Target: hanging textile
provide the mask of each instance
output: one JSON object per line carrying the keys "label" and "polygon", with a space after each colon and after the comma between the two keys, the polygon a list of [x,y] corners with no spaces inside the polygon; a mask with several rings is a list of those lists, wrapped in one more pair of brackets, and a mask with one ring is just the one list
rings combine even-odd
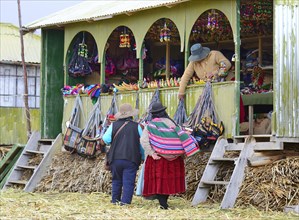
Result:
{"label": "hanging textile", "polygon": [[88,61],[88,51],[86,43],[85,45],[84,32],[83,34],[83,38],[81,43],[76,43],[74,48],[73,53],[71,60],[69,64],[68,71],[70,77],[74,77],[75,78],[80,76],[84,76],[88,75],[92,73],[92,70]]}
{"label": "hanging textile", "polygon": [[174,118],[173,118],[176,123],[181,126],[187,121],[187,116],[185,106],[184,99],[180,99],[177,109],[174,115]]}
{"label": "hanging textile", "polygon": [[102,117],[100,107],[100,98],[98,98],[98,99],[90,113],[89,118],[85,125],[85,126],[81,134],[80,140],[77,142],[76,146],[76,150],[79,155],[85,157],[92,158],[96,156],[96,148],[98,144],[100,135],[102,128],[102,123],[101,119]]}
{"label": "hanging textile", "polygon": [[152,113],[151,115],[150,111],[152,108],[153,103],[154,103],[159,101],[160,103],[160,94],[159,89],[156,89],[154,93],[150,103],[146,111],[142,117],[140,122],[142,123],[146,123],[152,119]]}
{"label": "hanging textile", "polygon": [[[69,151],[72,153],[74,153],[76,149],[75,146],[76,142],[79,140],[82,129],[78,127],[80,122],[80,114],[83,113],[83,109],[82,102],[80,96],[81,95],[77,95],[75,101],[74,106],[72,110],[71,115],[66,131],[64,135],[64,140],[63,142],[65,150]],[[82,114],[83,116],[84,118],[84,114]]]}
{"label": "hanging textile", "polygon": [[111,119],[115,117],[114,116],[118,111],[117,104],[116,91],[114,91],[113,96],[110,107],[107,112],[103,122],[101,133],[100,137],[102,138],[102,137],[106,131],[109,126],[111,122]]}
{"label": "hanging textile", "polygon": [[210,82],[207,82],[204,88],[203,92],[198,100],[194,109],[190,115],[187,122],[183,125],[193,129],[193,135],[198,142],[200,147],[207,147],[211,144],[215,143],[218,137],[222,135],[224,131],[224,127],[221,121],[218,125],[218,120],[213,100],[212,95],[212,86]]}

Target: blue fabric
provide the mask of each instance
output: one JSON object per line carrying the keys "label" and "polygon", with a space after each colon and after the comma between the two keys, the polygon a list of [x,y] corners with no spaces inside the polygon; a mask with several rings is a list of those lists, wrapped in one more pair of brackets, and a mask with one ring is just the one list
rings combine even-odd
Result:
{"label": "blue fabric", "polygon": [[[112,134],[113,122],[108,128],[104,134],[102,138],[102,140],[106,143],[104,144],[109,145],[111,143],[112,139]],[[140,143],[140,147],[139,147],[141,155],[142,160],[144,160],[145,156],[143,147],[142,147]],[[138,131],[140,138],[142,134],[142,129],[140,125],[138,125]]]}
{"label": "blue fabric", "polygon": [[136,191],[136,195],[138,196],[142,196],[142,194],[144,183],[144,170],[146,159],[141,166],[141,168],[139,176],[137,182]]}
{"label": "blue fabric", "polygon": [[138,169],[138,166],[134,163],[130,161],[126,160],[113,160],[113,161],[110,166],[111,167],[112,177],[112,203],[120,202],[126,204],[131,204],[132,199],[134,191],[135,185],[136,174]]}

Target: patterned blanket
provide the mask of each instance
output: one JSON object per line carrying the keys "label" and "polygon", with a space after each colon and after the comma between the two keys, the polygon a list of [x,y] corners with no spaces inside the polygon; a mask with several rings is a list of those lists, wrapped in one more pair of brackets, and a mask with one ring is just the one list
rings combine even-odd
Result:
{"label": "patterned blanket", "polygon": [[149,122],[147,128],[148,128],[150,144],[157,153],[164,154],[179,155],[186,154],[186,156],[190,156],[200,151],[196,141],[192,136],[188,134],[178,126],[171,128],[169,127],[163,122],[159,119],[155,119]]}

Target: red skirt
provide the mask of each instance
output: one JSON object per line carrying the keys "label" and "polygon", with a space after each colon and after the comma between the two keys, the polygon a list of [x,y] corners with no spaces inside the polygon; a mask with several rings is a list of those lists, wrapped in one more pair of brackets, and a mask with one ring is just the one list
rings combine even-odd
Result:
{"label": "red skirt", "polygon": [[143,196],[145,197],[154,195],[158,194],[171,195],[185,192],[185,169],[183,157],[179,157],[173,161],[169,161],[162,157],[158,160],[154,160],[151,156],[148,156],[145,163],[144,177],[144,181]]}

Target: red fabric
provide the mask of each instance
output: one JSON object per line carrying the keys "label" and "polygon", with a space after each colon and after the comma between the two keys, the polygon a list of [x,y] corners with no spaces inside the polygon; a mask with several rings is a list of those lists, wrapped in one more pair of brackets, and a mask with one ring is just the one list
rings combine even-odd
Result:
{"label": "red fabric", "polygon": [[[245,122],[245,109],[242,99],[241,94],[240,96],[240,114],[239,121],[240,123]],[[233,81],[235,80],[235,77],[234,77],[230,80]]]}
{"label": "red fabric", "polygon": [[179,157],[175,160],[169,161],[162,157],[158,160],[154,160],[152,157],[148,156],[145,163],[144,177],[144,181],[143,196],[149,196],[157,194],[171,195],[185,192],[185,169],[183,157]]}
{"label": "red fabric", "polygon": [[245,122],[245,109],[242,99],[241,94],[240,97],[240,119],[239,117],[240,123]]}

